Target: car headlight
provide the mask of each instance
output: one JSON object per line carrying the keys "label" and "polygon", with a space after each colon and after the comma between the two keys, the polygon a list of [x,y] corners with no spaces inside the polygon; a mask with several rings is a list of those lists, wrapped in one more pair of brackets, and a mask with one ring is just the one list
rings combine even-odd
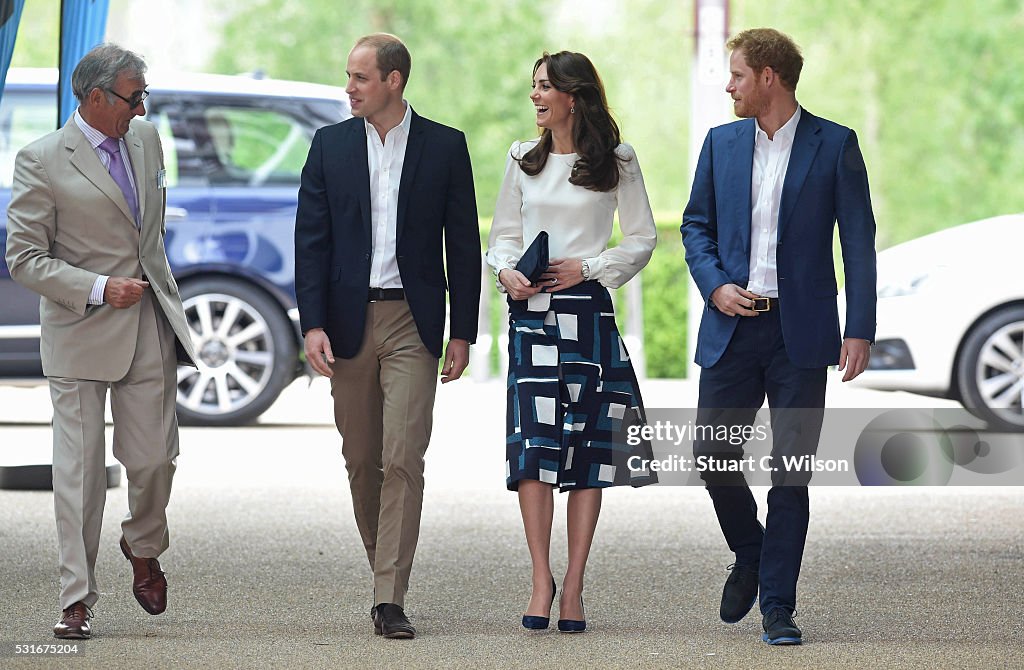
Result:
{"label": "car headlight", "polygon": [[919,272],[913,274],[898,276],[888,277],[879,282],[877,293],[877,298],[887,298],[912,295],[920,291],[924,284],[926,284],[930,275],[926,272]]}

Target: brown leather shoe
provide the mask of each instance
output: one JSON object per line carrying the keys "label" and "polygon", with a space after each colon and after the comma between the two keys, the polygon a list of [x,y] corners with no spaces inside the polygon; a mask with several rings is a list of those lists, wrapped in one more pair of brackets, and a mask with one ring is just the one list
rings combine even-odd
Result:
{"label": "brown leather shoe", "polygon": [[91,635],[91,628],[89,622],[91,615],[89,608],[83,603],[79,601],[62,611],[61,619],[54,627],[54,637],[61,639],[89,639]]}
{"label": "brown leather shoe", "polygon": [[165,611],[167,600],[167,581],[156,558],[141,558],[133,555],[123,535],[120,541],[120,548],[132,566],[134,574],[132,588],[133,594],[141,606],[150,614],[157,615]]}

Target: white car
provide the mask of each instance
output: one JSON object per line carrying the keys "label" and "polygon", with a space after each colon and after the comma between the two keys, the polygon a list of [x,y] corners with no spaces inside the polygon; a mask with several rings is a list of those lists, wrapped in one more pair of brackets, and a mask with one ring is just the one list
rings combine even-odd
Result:
{"label": "white car", "polygon": [[853,383],[882,390],[901,390],[919,394],[956,399],[995,430],[1024,431],[1024,229],[1024,214],[1001,216],[953,227],[890,248],[878,254],[878,306],[876,342],[873,346],[869,369]]}

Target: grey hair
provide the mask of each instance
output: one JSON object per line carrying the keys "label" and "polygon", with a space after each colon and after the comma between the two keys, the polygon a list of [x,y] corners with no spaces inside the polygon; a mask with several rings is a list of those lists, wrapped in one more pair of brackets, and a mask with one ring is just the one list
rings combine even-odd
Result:
{"label": "grey hair", "polygon": [[109,102],[114,100],[107,90],[112,88],[120,74],[125,73],[131,78],[140,78],[147,71],[147,66],[140,56],[113,43],[103,43],[90,50],[75,67],[71,79],[73,93],[80,103],[85,103],[90,92],[97,88],[102,89]]}

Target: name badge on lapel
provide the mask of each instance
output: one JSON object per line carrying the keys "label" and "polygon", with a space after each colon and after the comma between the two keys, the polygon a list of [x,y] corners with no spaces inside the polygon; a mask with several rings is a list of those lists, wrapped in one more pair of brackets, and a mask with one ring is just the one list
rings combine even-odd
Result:
{"label": "name badge on lapel", "polygon": [[167,185],[166,180],[166,169],[160,169],[157,173],[156,177],[157,185],[158,189],[166,189]]}

